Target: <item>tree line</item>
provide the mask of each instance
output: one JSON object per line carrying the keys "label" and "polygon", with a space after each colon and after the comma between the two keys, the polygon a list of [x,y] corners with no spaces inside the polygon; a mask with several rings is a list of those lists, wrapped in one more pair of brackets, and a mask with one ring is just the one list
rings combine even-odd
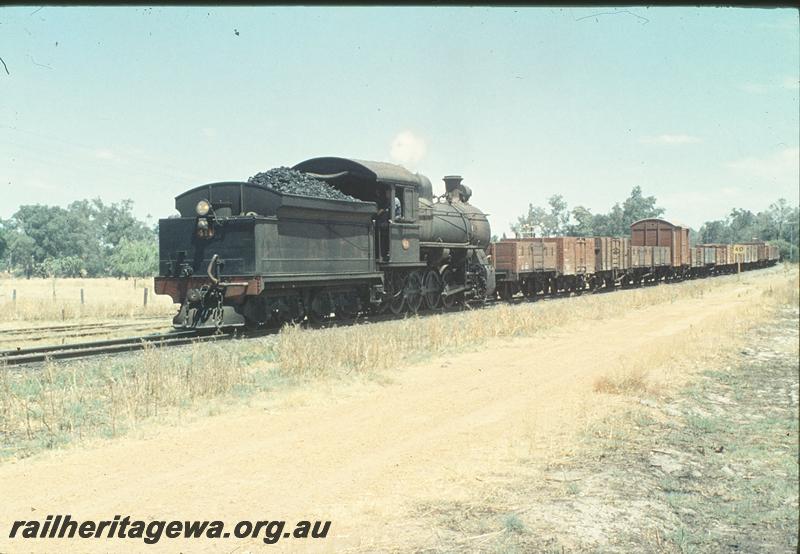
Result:
{"label": "tree line", "polygon": [[155,275],[158,270],[157,226],[150,225],[136,218],[132,212],[133,200],[125,200],[118,203],[106,204],[97,199],[76,201],[65,207],[42,205],[22,205],[9,220],[0,220],[0,268],[17,276],[36,277],[97,277],[101,276],[140,277]]}
{"label": "tree line", "polygon": [[[577,206],[570,210],[562,195],[554,195],[549,198],[545,207],[529,204],[527,212],[519,217],[516,224],[512,225],[512,230],[517,237],[536,236],[627,236],[630,232],[630,225],[637,220],[664,216],[665,209],[658,206],[656,196],[645,196],[640,186],[634,186],[628,198],[621,203],[616,202],[608,213],[592,213],[588,208]],[[747,209],[735,208],[723,219],[707,221],[697,230],[690,228],[690,239],[692,243],[735,243],[761,239],[779,247],[783,259],[798,260],[800,208],[791,205],[782,197],[770,205],[768,209],[755,213]]]}

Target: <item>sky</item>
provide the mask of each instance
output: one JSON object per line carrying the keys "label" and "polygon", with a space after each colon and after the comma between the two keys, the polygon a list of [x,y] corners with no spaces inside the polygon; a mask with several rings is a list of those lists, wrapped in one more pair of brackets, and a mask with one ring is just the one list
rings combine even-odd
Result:
{"label": "sky", "polygon": [[800,200],[800,107],[800,23],[795,9],[702,8],[274,7],[14,7],[0,8],[0,218],[8,218],[23,204],[66,205],[74,200],[99,197],[106,203],[132,198],[137,216],[156,219],[174,214],[174,196],[191,187],[214,181],[244,180],[257,172],[319,156],[338,156],[398,163],[431,179],[435,192],[443,192],[442,175],[460,174],[473,191],[471,202],[489,214],[494,234],[503,234],[530,203],[544,206],[551,195],[561,194],[571,208],[580,205],[603,214],[638,185],[666,209],[665,218],[697,228],[706,220],[722,218],[735,206],[759,212],[781,196],[795,206]]}

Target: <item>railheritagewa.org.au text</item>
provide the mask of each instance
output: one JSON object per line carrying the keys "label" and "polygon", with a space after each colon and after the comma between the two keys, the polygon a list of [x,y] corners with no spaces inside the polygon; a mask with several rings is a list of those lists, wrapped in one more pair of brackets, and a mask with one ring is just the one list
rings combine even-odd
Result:
{"label": "railheritagewa.org.au text", "polygon": [[230,526],[219,520],[192,521],[186,520],[154,520],[146,521],[118,515],[110,520],[75,520],[69,514],[63,515],[47,515],[44,520],[17,520],[12,522],[8,535],[9,539],[126,539],[141,540],[147,544],[154,544],[163,539],[197,538],[198,539],[259,538],[266,544],[273,544],[282,539],[323,539],[327,537],[331,525],[331,521],[301,521],[287,527],[287,522],[282,520],[242,520]]}

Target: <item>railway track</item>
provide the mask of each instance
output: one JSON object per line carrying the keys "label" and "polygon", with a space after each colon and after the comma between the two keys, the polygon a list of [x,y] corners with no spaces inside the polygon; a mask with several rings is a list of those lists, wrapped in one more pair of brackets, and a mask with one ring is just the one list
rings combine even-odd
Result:
{"label": "railway track", "polygon": [[126,328],[144,326],[152,324],[164,323],[164,317],[154,318],[137,318],[136,320],[117,323],[102,322],[70,324],[52,326],[36,327],[14,328],[1,330],[3,337],[7,337],[25,335],[32,333],[79,333],[102,329],[122,329]]}
{"label": "railway track", "polygon": [[[0,351],[0,365],[12,366],[40,363],[49,360],[63,360],[113,354],[140,350],[150,345],[158,347],[180,346],[198,342],[206,342],[239,338],[255,338],[278,333],[280,328],[264,328],[259,330],[247,331],[240,329],[229,330],[214,334],[206,334],[196,331],[177,331],[133,337],[80,343]],[[505,304],[515,305],[525,303],[565,299],[575,296],[612,293],[616,290],[628,290],[667,284],[662,282],[655,282],[629,286],[618,286],[608,289],[587,290],[578,292],[561,291],[545,295],[541,294],[533,297],[517,296],[507,301],[492,299],[481,305],[471,306],[467,304],[455,306],[451,308],[418,312],[420,316],[437,313],[454,313],[466,310]],[[382,313],[356,317],[351,320],[332,320],[321,322],[306,322],[302,324],[307,328],[318,329],[333,326],[348,326],[361,324],[378,323],[401,319],[412,316],[408,313]],[[121,325],[141,325],[141,322]]]}
{"label": "railway track", "polygon": [[[240,329],[230,330],[223,330],[219,333],[203,333],[196,331],[171,331],[166,333],[97,341],[7,350],[0,351],[0,367],[18,366],[42,363],[46,361],[66,360],[116,354],[144,349],[148,346],[158,347],[181,346],[199,342],[208,342],[238,338],[256,338],[278,333],[280,328],[265,328],[251,331],[244,331]],[[346,321],[304,322],[304,327],[318,329],[333,326],[345,326],[369,323],[377,323],[407,318],[408,314],[373,314]],[[448,312],[462,311],[465,307],[456,307],[443,311]],[[103,330],[101,324],[92,324]]]}
{"label": "railway track", "polygon": [[193,331],[176,331],[166,333],[90,342],[0,351],[0,365],[10,366],[31,364],[44,362],[50,360],[63,360],[89,357],[141,350],[148,346],[165,347],[186,345],[198,342],[206,342],[231,339],[240,335],[234,332],[226,332],[219,334],[203,334]]}
{"label": "railway track", "polygon": [[80,340],[87,341],[100,340],[104,337],[113,337],[120,338],[124,336],[118,333],[124,332],[136,335],[153,334],[163,332],[170,324],[162,321],[160,325],[146,324],[112,327],[98,327],[93,330],[86,330],[63,333],[35,334],[35,329],[28,335],[20,335],[4,337],[0,337],[0,351],[21,348],[31,348],[37,345],[66,345]]}

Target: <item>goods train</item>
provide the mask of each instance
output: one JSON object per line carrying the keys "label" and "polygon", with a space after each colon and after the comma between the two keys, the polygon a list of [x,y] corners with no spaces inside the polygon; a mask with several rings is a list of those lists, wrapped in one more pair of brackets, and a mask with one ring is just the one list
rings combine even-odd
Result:
{"label": "goods train", "polygon": [[491,244],[489,251],[496,273],[498,297],[506,299],[518,293],[528,297],[561,291],[576,292],[620,285],[637,285],[730,273],[774,265],[779,259],[778,247],[761,242],[754,242],[738,244],[701,244],[690,246],[688,228],[657,218],[648,218],[631,224],[631,237],[553,237],[506,239]]}
{"label": "goods train", "polygon": [[159,275],[155,281],[155,293],[168,295],[181,306],[172,325],[182,328],[258,327],[300,321],[348,320],[363,314],[387,312],[396,314],[483,303],[488,300],[571,291],[582,291],[718,274],[773,265],[778,259],[777,248],[763,243],[689,245],[687,228],[659,219],[646,219],[632,224],[630,237],[548,237],[505,239],[492,243],[487,215],[470,203],[472,192],[457,175],[444,177],[444,193],[435,197],[430,179],[393,164],[334,157],[306,159],[291,170],[337,192],[325,197],[302,195],[302,191],[283,192],[256,182],[218,182],[195,187],[175,197],[175,206],[180,216],[159,220]]}

